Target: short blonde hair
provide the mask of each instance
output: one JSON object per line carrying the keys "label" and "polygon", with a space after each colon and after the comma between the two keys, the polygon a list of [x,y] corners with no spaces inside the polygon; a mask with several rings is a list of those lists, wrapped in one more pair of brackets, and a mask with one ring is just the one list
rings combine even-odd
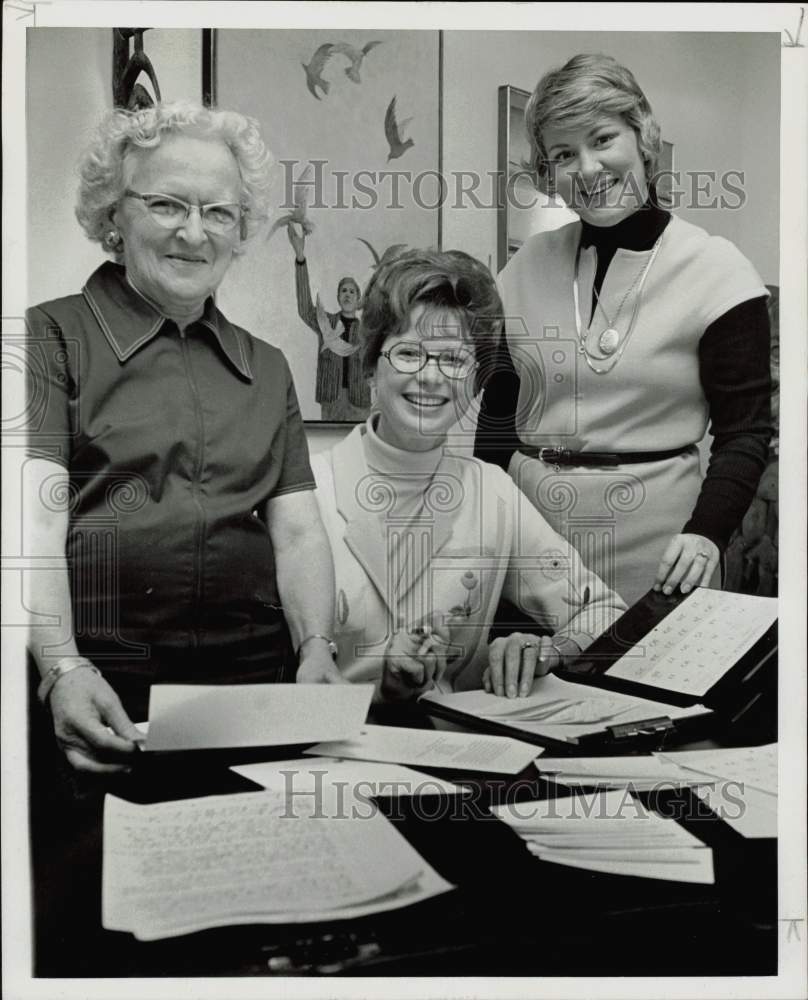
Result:
{"label": "short blonde hair", "polygon": [[542,136],[548,127],[574,128],[592,126],[603,115],[618,115],[636,132],[639,150],[645,165],[646,180],[651,182],[657,171],[659,157],[662,149],[661,132],[648,100],[631,72],[611,57],[601,54],[580,54],[571,58],[563,67],[549,71],[538,82],[525,111],[525,126],[531,145],[531,165],[538,175],[540,186],[546,191],[549,172],[549,160]]}
{"label": "short blonde hair", "polygon": [[78,163],[80,181],[75,215],[89,239],[101,243],[108,252],[120,257],[121,245],[110,245],[105,238],[111,228],[110,213],[121,197],[125,188],[124,165],[127,154],[132,150],[157,148],[165,135],[187,134],[219,140],[230,149],[238,165],[242,181],[241,204],[246,210],[246,237],[253,236],[266,215],[271,157],[262,138],[256,121],[234,111],[213,110],[189,101],[178,101],[133,111],[116,109],[104,117]]}

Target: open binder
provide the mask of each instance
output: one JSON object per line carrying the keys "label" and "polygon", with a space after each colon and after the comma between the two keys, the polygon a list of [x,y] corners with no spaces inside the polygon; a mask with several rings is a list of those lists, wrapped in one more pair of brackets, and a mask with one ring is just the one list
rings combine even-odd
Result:
{"label": "open binder", "polygon": [[[427,715],[448,720],[472,729],[519,738],[549,748],[560,755],[585,750],[587,754],[656,749],[709,736],[721,726],[733,723],[764,704],[776,712],[777,619],[775,599],[697,589],[688,594],[665,595],[651,590],[624,614],[579,657],[556,672],[555,677],[585,689],[589,697],[605,693],[629,695],[660,704],[660,710],[645,718],[605,725],[583,735],[561,739],[520,727],[520,722],[499,719],[463,709],[463,695],[437,696],[430,691],[419,702]],[[692,713],[680,717],[683,709]]]}

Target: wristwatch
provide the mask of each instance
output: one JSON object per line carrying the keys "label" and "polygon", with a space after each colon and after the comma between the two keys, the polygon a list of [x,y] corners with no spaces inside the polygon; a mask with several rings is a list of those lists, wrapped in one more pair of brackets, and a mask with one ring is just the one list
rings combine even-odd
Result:
{"label": "wristwatch", "polygon": [[336,663],[338,652],[338,648],[336,643],[328,636],[319,633],[315,633],[305,637],[300,643],[297,650],[297,655],[299,660],[301,651],[304,645],[311,640],[315,639],[319,639],[325,642],[327,645],[332,658]]}

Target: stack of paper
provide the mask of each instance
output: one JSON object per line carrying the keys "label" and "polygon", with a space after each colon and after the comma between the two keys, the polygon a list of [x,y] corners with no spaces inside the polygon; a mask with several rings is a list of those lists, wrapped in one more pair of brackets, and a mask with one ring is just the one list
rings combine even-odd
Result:
{"label": "stack of paper", "polygon": [[573,787],[630,788],[635,791],[660,790],[666,788],[715,783],[716,778],[685,768],[657,754],[638,756],[544,758],[534,763],[536,767],[544,777],[563,785]]}
{"label": "stack of paper", "polygon": [[132,932],[139,940],[155,940],[227,924],[288,923],[349,918],[405,906],[454,888],[440,877],[378,810],[354,816],[346,801],[342,815],[319,817],[317,807],[305,795],[290,805],[282,793],[256,792],[138,805],[107,795],[105,802],[104,821],[102,925],[107,929]]}
{"label": "stack of paper", "polygon": [[672,819],[662,818],[622,791],[599,791],[592,794],[540,801],[518,802],[492,808],[492,812],[516,831],[535,856],[549,862],[608,873],[669,880],[710,884],[714,882],[712,851]]}
{"label": "stack of paper", "polygon": [[667,762],[711,779],[711,785],[700,784],[696,792],[709,806],[714,813],[747,838],[772,838],[777,836],[778,754],[777,743],[763,746],[712,750],[669,752],[657,755]]}
{"label": "stack of paper", "polygon": [[304,753],[370,761],[393,762],[423,766],[512,774],[517,774],[542,753],[542,749],[513,738],[448,731],[437,731],[409,728],[366,725],[357,738],[317,744]]}
{"label": "stack of paper", "polygon": [[526,697],[509,699],[480,690],[445,694],[429,691],[421,700],[537,735],[574,743],[580,736],[601,732],[608,726],[662,717],[678,719],[707,712],[703,704],[684,708],[567,681],[550,674],[535,680],[530,693]]}

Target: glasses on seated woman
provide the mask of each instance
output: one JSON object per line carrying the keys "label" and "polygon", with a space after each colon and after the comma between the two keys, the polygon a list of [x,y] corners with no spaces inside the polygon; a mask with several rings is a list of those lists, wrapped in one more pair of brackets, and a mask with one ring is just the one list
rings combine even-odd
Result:
{"label": "glasses on seated woman", "polygon": [[[494,366],[504,315],[494,279],[484,264],[459,251],[414,250],[379,265],[366,289],[360,330],[365,370],[376,390],[372,415],[329,451],[314,456],[312,466],[318,486],[317,498],[334,555],[337,595],[336,638],[340,673],[352,681],[374,682],[380,699],[411,699],[433,683],[442,690],[463,690],[484,685],[497,694],[527,694],[535,678],[577,654],[615,619],[626,606],[583,566],[576,552],[554,531],[503,471],[450,447],[466,429],[469,410]],[[516,632],[487,642],[501,597],[522,610],[546,635]]]}
{"label": "glasses on seated woman", "polygon": [[478,364],[472,350],[448,348],[435,352],[427,351],[419,342],[402,341],[386,351],[381,352],[380,356],[386,358],[397,371],[407,375],[422,371],[431,359],[435,359],[441,373],[450,379],[461,379],[467,377]]}

